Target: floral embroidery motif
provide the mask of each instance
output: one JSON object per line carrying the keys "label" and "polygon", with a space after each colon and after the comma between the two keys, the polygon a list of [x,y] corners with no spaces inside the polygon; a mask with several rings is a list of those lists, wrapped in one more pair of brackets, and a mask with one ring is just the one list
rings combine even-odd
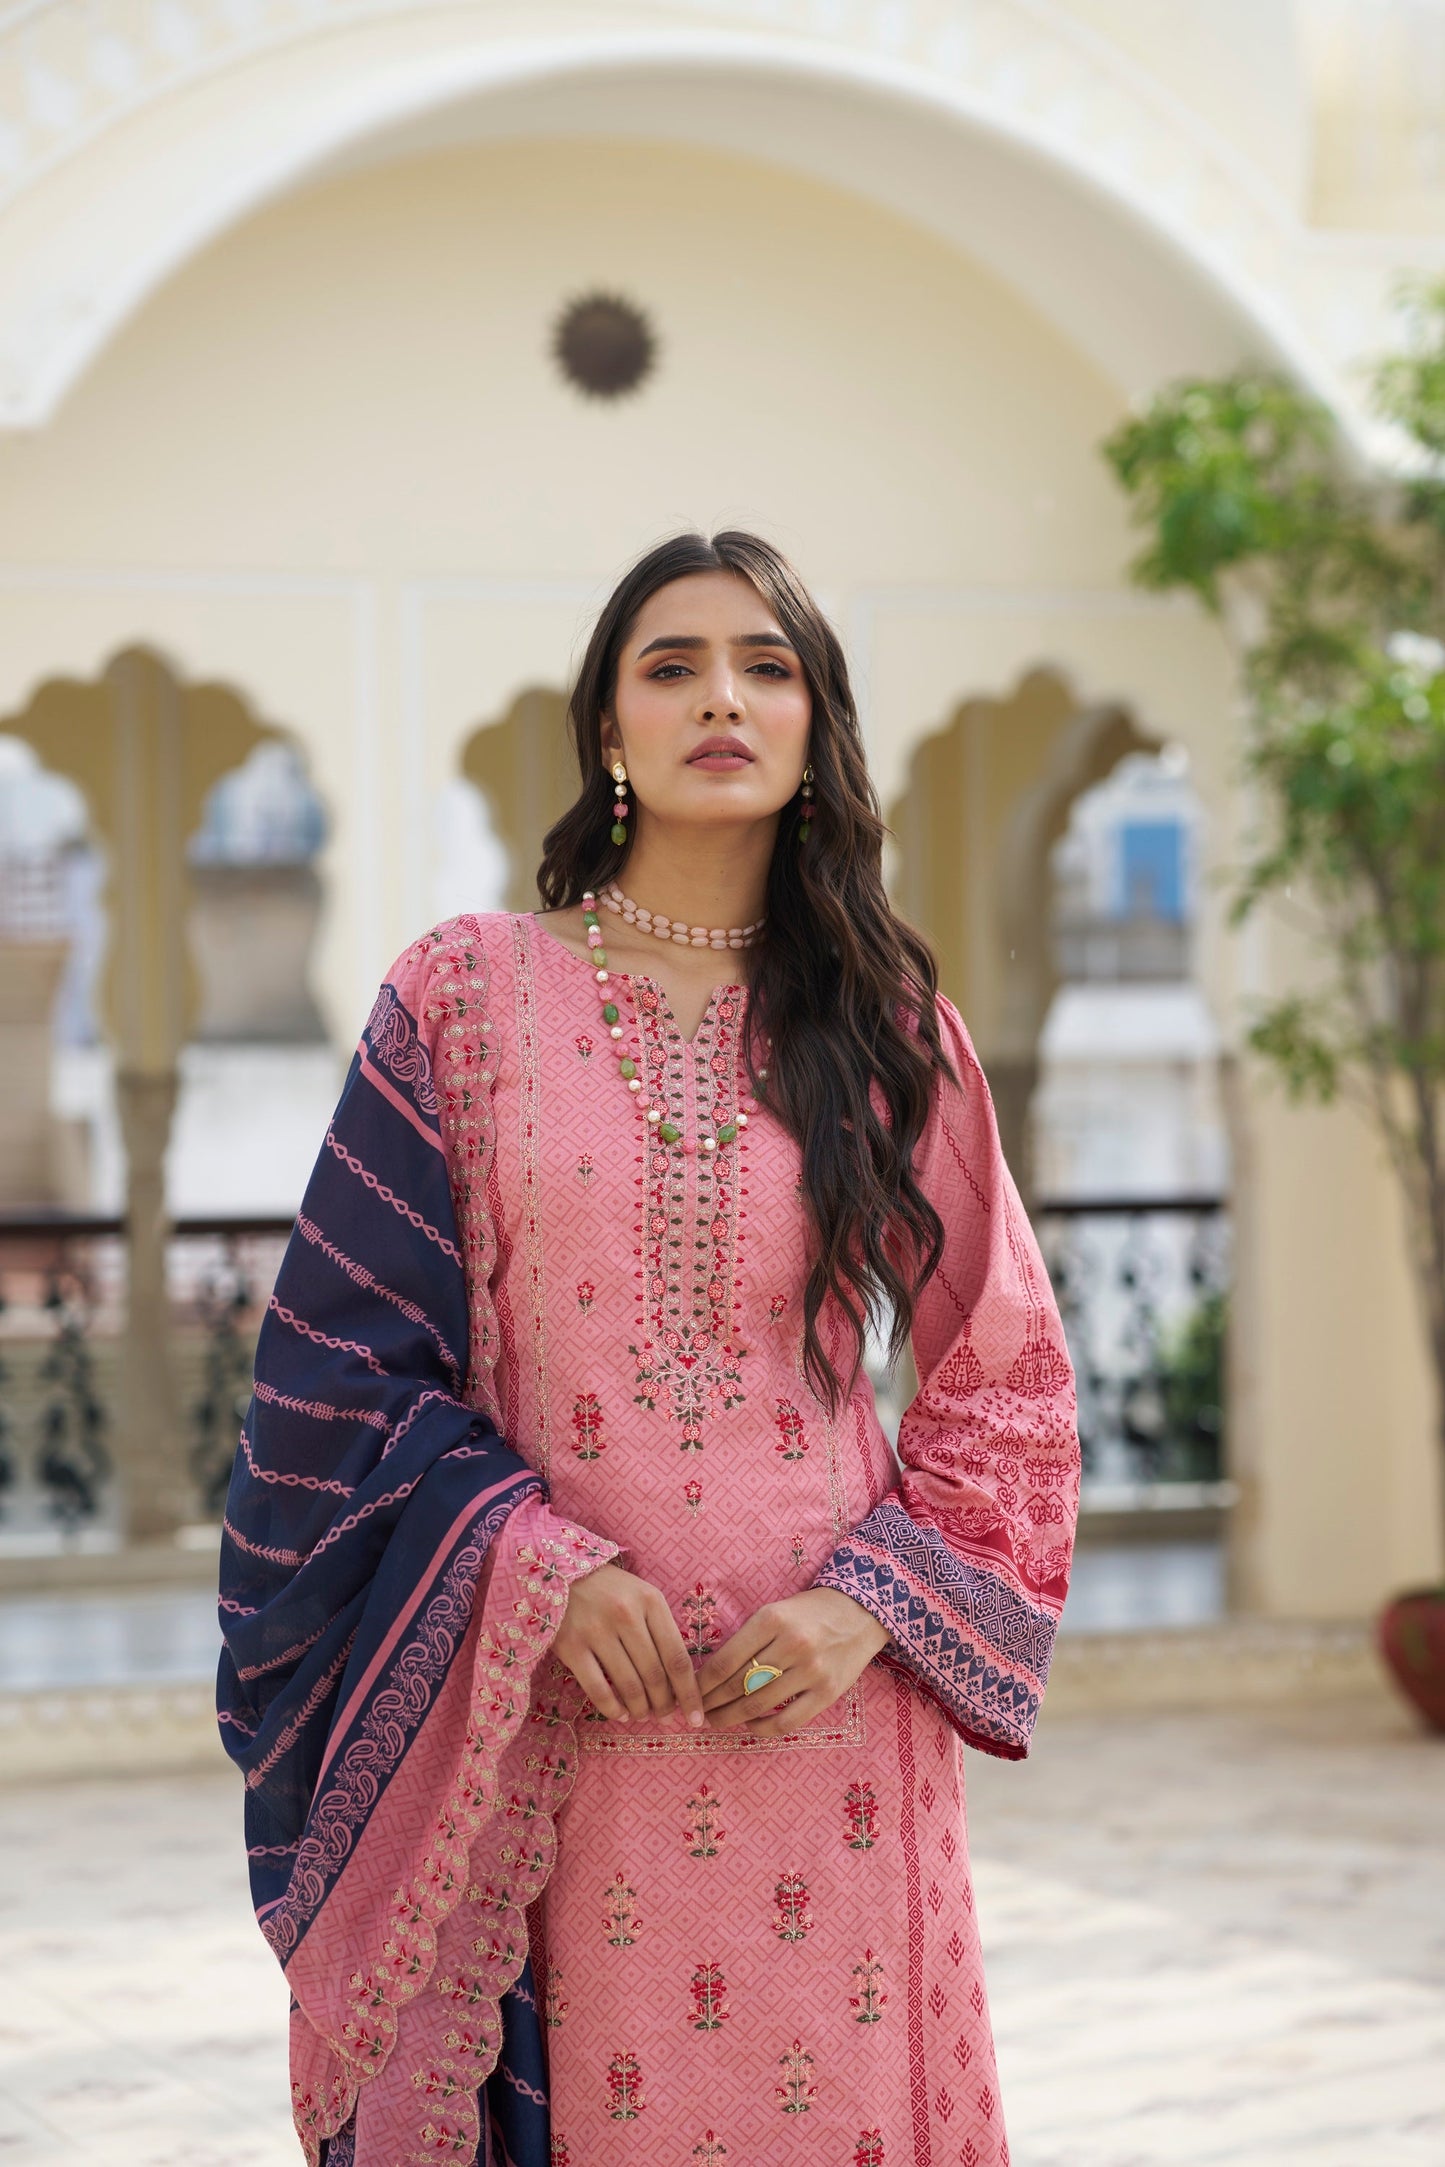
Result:
{"label": "floral embroidery motif", "polygon": [[868,1782],[859,1780],[849,1784],[844,1795],[846,1822],[846,1840],[849,1848],[864,1850],[871,1848],[876,1841],[878,1832],[876,1797],[872,1786]]}
{"label": "floral embroidery motif", "polygon": [[710,2129],[705,2132],[702,2140],[692,2148],[691,2158],[699,2163],[699,2167],[716,2167],[718,2163],[727,2157],[728,2149],[726,2145],[716,2138],[715,2133]]}
{"label": "floral embroidery motif", "polygon": [[851,1975],[857,1985],[848,1998],[856,2023],[872,2024],[881,2020],[882,2012],[888,2001],[888,1994],[880,1984],[884,1967],[869,1948],[865,1948],[863,1959],[853,1965]]}
{"label": "floral embroidery motif", "polygon": [[585,1314],[589,1311],[595,1298],[595,1285],[591,1281],[583,1280],[577,1283],[576,1292],[577,1303],[580,1311]]}
{"label": "floral embroidery motif", "polygon": [[860,2131],[855,2147],[851,2167],[885,2167],[885,2156],[882,2134],[879,2129]]}
{"label": "floral embroidery motif", "polygon": [[795,1531],[792,1538],[791,1547],[791,1556],[795,1567],[800,1567],[803,1561],[804,1553],[804,1540],[801,1531]]}
{"label": "floral embroidery motif", "polygon": [[781,1318],[788,1306],[788,1297],[783,1294],[774,1294],[769,1300],[768,1307],[770,1320],[776,1322]]}
{"label": "floral embroidery motif", "polygon": [[698,1964],[693,1973],[690,1985],[691,2000],[690,2025],[700,2031],[715,2031],[730,2018],[731,2012],[727,2006],[727,1987],[721,1968],[717,1963],[702,1962]]}
{"label": "floral embroidery motif", "polygon": [[695,1517],[702,1504],[702,1483],[696,1478],[692,1478],[685,1483],[684,1496],[687,1507],[691,1515]]}
{"label": "floral embroidery motif", "polygon": [[802,1460],[809,1448],[805,1433],[805,1426],[800,1410],[793,1403],[780,1399],[776,1402],[777,1412],[777,1424],[780,1434],[780,1442],[775,1448],[785,1460],[793,1461]]}
{"label": "floral embroidery motif", "polygon": [[[682,1451],[701,1453],[707,1419],[743,1404],[742,1374],[729,1332],[739,1301],[736,1265],[738,1185],[742,1170],[743,1135],[709,1153],[689,1157],[656,1145],[646,1151],[642,1193],[643,1272],[638,1282],[640,1331],[629,1349],[635,1364],[635,1402],[651,1411],[664,1407],[680,1428]],[[732,1125],[737,1091],[737,999],[722,995],[710,1009],[690,1046],[665,1027],[656,987],[639,979],[633,995],[649,1099],[680,1129],[716,1133]],[[686,1071],[690,1060],[695,1085],[695,1113],[687,1105]]]}
{"label": "floral embroidery motif", "polygon": [[549,2148],[549,2167],[571,2167],[571,2153],[565,2139],[559,2135],[554,2134],[550,2139]]}
{"label": "floral embroidery motif", "polygon": [[709,1414],[728,1411],[744,1403],[740,1371],[734,1361],[709,1351],[680,1351],[659,1355],[650,1340],[641,1346],[628,1345],[635,1364],[635,1404],[654,1412],[665,1398],[671,1401],[671,1414],[681,1427],[680,1450],[700,1454],[703,1449],[703,1425]]}
{"label": "floral embroidery motif", "polygon": [[594,1162],[591,1154],[584,1152],[579,1158],[576,1165],[576,1174],[579,1181],[585,1190],[589,1186],[594,1172]]}
{"label": "floral embroidery motif", "polygon": [[610,2118],[617,2120],[634,2120],[646,2105],[642,2095],[642,2079],[639,2061],[635,2054],[623,2052],[613,2055],[608,2066],[607,2084]]}
{"label": "floral embroidery motif", "polygon": [[784,2071],[783,2081],[775,2087],[775,2097],[784,2113],[801,2114],[810,2110],[818,2089],[810,2077],[815,2058],[803,2049],[800,2040],[795,2038],[791,2046],[779,2059],[779,2065]]}
{"label": "floral embroidery motif", "polygon": [[626,1880],[623,1870],[619,1869],[613,1882],[607,1890],[604,1922],[608,1944],[617,1947],[633,1946],[642,1922],[635,1908],[636,1891]]}
{"label": "floral embroidery motif", "polygon": [[782,1875],[775,1885],[776,1913],[773,1930],[781,1940],[797,1943],[804,1939],[812,1924],[810,1894],[804,1875],[795,1872]]}
{"label": "floral embroidery motif", "polygon": [[600,1433],[602,1420],[599,1400],[595,1393],[588,1391],[579,1394],[574,1401],[572,1420],[575,1436],[573,1448],[579,1460],[590,1461],[598,1459],[604,1448]]}
{"label": "floral embroidery motif", "polygon": [[714,1620],[717,1597],[699,1582],[684,1599],[682,1605],[685,1621],[683,1633],[684,1642],[689,1652],[699,1659],[704,1658],[722,1638],[721,1629]]}
{"label": "floral embroidery motif", "polygon": [[564,2022],[570,2005],[561,1995],[562,1975],[555,1969],[550,1971],[544,2001],[544,2013],[546,2026],[551,2029],[559,2029]]}
{"label": "floral embroidery motif", "polygon": [[[482,1394],[487,1393],[500,1345],[497,1321],[490,1293],[490,1278],[496,1258],[495,1229],[485,1190],[494,1155],[495,1129],[492,1094],[498,1064],[493,1022],[486,1009],[491,977],[485,955],[469,941],[438,942],[432,976],[422,1003],[425,1026],[432,1040],[437,1109],[447,1148],[450,1181],[464,1256],[470,1318],[472,1371]],[[426,954],[425,943],[414,954]]]}
{"label": "floral embroidery motif", "polygon": [[727,1833],[717,1820],[720,1802],[707,1784],[703,1784],[687,1802],[689,1817],[684,1833],[689,1855],[695,1858],[715,1857]]}

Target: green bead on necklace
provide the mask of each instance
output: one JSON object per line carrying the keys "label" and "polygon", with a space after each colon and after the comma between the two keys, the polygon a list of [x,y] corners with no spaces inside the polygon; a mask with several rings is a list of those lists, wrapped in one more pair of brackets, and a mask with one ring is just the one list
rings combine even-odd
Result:
{"label": "green bead on necklace", "polygon": [[[720,1125],[714,1134],[704,1135],[695,1143],[676,1122],[664,1117],[660,1109],[648,1105],[643,1097],[644,1085],[635,1056],[628,1050],[619,1007],[609,994],[610,974],[594,895],[589,891],[583,898],[583,917],[589,958],[595,968],[595,975],[601,996],[601,1014],[618,1059],[618,1071],[653,1134],[668,1147],[678,1146],[691,1157],[699,1148],[706,1155],[735,1142],[748,1123],[748,1113],[740,1110],[731,1120]],[[767,1070],[759,1071],[760,1084]]]}

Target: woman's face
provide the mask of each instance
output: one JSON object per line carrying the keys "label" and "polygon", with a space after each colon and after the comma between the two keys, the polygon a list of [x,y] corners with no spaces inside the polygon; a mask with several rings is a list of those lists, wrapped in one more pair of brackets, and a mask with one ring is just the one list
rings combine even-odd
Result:
{"label": "woman's face", "polygon": [[604,719],[603,752],[608,767],[620,756],[628,767],[628,794],[644,819],[698,824],[748,823],[776,814],[798,790],[807,758],[813,699],[800,662],[774,614],[746,578],[721,571],[686,576],[659,589],[646,601],[621,650],[612,712]]}

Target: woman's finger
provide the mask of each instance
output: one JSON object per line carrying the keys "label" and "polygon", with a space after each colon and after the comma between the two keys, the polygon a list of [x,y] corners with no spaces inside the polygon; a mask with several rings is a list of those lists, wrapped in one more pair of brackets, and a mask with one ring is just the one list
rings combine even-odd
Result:
{"label": "woman's finger", "polygon": [[604,1717],[614,1721],[625,1721],[627,1711],[614,1692],[603,1670],[589,1650],[581,1647],[566,1666],[589,1701]]}
{"label": "woman's finger", "polygon": [[748,1726],[752,1736],[761,1737],[785,1734],[799,1729],[832,1704],[825,1689],[813,1689],[800,1694],[783,1706]]}
{"label": "woman's finger", "polygon": [[704,1720],[698,1677],[674,1619],[664,1600],[660,1600],[649,1613],[649,1627],[654,1646],[670,1683],[675,1704],[682,1709],[690,1725],[700,1728]]}
{"label": "woman's finger", "polygon": [[[755,1665],[761,1664],[781,1670],[794,1669],[806,1658],[806,1651],[800,1649],[795,1636],[784,1637],[755,1624],[754,1631],[733,1636],[740,1649],[739,1658],[731,1669],[703,1693],[703,1704],[710,1712],[744,1696],[744,1680]],[[757,1694],[746,1696],[757,1707]],[[765,1692],[771,1688],[759,1688],[757,1692]]]}
{"label": "woman's finger", "polygon": [[674,1706],[672,1686],[645,1618],[625,1627],[619,1636],[646,1695],[648,1707],[653,1714],[661,1716],[669,1714]]}
{"label": "woman's finger", "polygon": [[[708,1705],[708,1721],[715,1728],[736,1728],[775,1708],[802,1687],[797,1670],[777,1661],[777,1651],[770,1654],[766,1649],[757,1656],[748,1658],[741,1669],[712,1696]],[[744,1680],[756,1661],[779,1669],[779,1676],[750,1692],[744,1689]]]}
{"label": "woman's finger", "polygon": [[628,1718],[639,1719],[648,1714],[648,1699],[646,1690],[621,1639],[616,1637],[593,1650],[615,1691],[624,1704]]}
{"label": "woman's finger", "polygon": [[703,1705],[740,1671],[762,1642],[772,1638],[771,1624],[765,1622],[761,1613],[751,1619],[705,1659],[698,1674],[698,1683]]}

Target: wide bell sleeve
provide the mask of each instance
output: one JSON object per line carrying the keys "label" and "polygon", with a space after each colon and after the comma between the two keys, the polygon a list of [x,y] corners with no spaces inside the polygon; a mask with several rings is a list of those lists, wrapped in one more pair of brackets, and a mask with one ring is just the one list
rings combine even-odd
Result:
{"label": "wide bell sleeve", "polygon": [[943,1041],[958,1080],[939,1078],[932,1114],[916,1149],[915,1171],[944,1224],[942,1259],[915,1304],[912,1341],[920,1386],[899,1427],[900,1481],[837,1548],[815,1583],[845,1592],[883,1624],[891,1637],[879,1660],[903,1670],[937,1703],[967,1743],[998,1756],[1021,1759],[1029,1748],[1067,1587],[1078,1499],[1079,1459],[1073,1374],[1046,1269],[1002,1153],[991,1096],[965,1027],[949,1001],[939,999]]}

